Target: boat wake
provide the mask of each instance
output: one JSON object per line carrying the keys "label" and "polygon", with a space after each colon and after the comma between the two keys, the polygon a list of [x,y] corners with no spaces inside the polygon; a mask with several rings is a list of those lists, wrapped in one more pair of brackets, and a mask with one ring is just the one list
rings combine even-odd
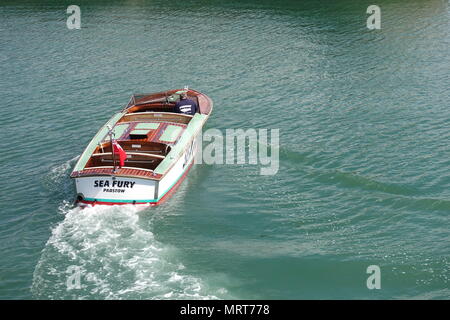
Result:
{"label": "boat wake", "polygon": [[32,295],[38,299],[214,299],[225,293],[224,289],[213,290],[197,277],[187,273],[184,267],[177,259],[177,250],[157,241],[152,233],[141,219],[136,207],[131,206],[95,207],[83,209],[71,207],[67,201],[59,208],[66,218],[54,227],[34,272],[32,287]]}
{"label": "boat wake", "polygon": [[48,174],[44,177],[43,181],[43,185],[46,191],[51,194],[51,198],[57,201],[57,203],[68,199],[73,200],[75,197],[75,191],[74,184],[69,177],[73,167],[80,156],[77,156],[59,165],[52,168]]}
{"label": "boat wake", "polygon": [[295,170],[297,174],[301,174],[304,180],[308,179],[327,185],[334,185],[344,189],[354,189],[360,191],[365,191],[378,194],[384,194],[386,198],[393,198],[399,205],[416,209],[428,209],[446,211],[450,210],[450,202],[445,197],[435,197],[434,190],[430,192],[422,186],[417,186],[400,182],[375,180],[377,179],[355,172],[342,170],[337,166],[333,166],[331,159],[325,157],[321,158],[311,154],[305,153],[301,153],[284,148],[280,148],[280,160],[285,166],[287,170]]}

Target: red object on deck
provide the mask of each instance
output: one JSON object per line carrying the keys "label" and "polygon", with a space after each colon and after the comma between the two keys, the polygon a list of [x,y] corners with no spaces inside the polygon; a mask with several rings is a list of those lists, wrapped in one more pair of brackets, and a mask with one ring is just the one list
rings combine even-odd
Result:
{"label": "red object on deck", "polygon": [[127,159],[127,155],[126,153],[120,145],[115,141],[113,141],[113,143],[114,153],[118,155],[119,157],[120,167],[123,167],[125,162],[126,157]]}

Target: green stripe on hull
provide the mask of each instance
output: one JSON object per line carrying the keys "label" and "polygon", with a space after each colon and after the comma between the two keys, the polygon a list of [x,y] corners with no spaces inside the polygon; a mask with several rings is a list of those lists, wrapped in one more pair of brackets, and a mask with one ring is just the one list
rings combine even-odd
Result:
{"label": "green stripe on hull", "polygon": [[144,203],[142,202],[149,203],[154,203],[158,201],[156,200],[125,200],[107,199],[102,199],[88,198],[84,198],[85,201],[90,201],[95,202],[93,201],[103,202],[122,203]]}

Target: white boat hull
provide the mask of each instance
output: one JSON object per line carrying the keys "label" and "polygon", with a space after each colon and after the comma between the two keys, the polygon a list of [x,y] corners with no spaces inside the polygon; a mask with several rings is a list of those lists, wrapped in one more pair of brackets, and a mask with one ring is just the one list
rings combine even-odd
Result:
{"label": "white boat hull", "polygon": [[193,163],[196,149],[198,145],[198,137],[196,137],[180,158],[176,161],[174,165],[164,177],[160,180],[155,180],[140,178],[107,176],[103,175],[74,178],[77,192],[77,202],[81,205],[121,205],[125,204],[146,205],[157,205],[163,202],[176,188],[183,180],[187,174]]}

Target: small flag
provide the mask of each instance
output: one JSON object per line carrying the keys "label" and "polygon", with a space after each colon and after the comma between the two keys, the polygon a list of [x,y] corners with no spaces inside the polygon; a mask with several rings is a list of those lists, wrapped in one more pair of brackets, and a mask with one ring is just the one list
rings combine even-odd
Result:
{"label": "small flag", "polygon": [[127,158],[127,154],[126,153],[120,145],[114,140],[113,143],[114,153],[118,155],[119,157],[120,167],[124,166],[125,160]]}

